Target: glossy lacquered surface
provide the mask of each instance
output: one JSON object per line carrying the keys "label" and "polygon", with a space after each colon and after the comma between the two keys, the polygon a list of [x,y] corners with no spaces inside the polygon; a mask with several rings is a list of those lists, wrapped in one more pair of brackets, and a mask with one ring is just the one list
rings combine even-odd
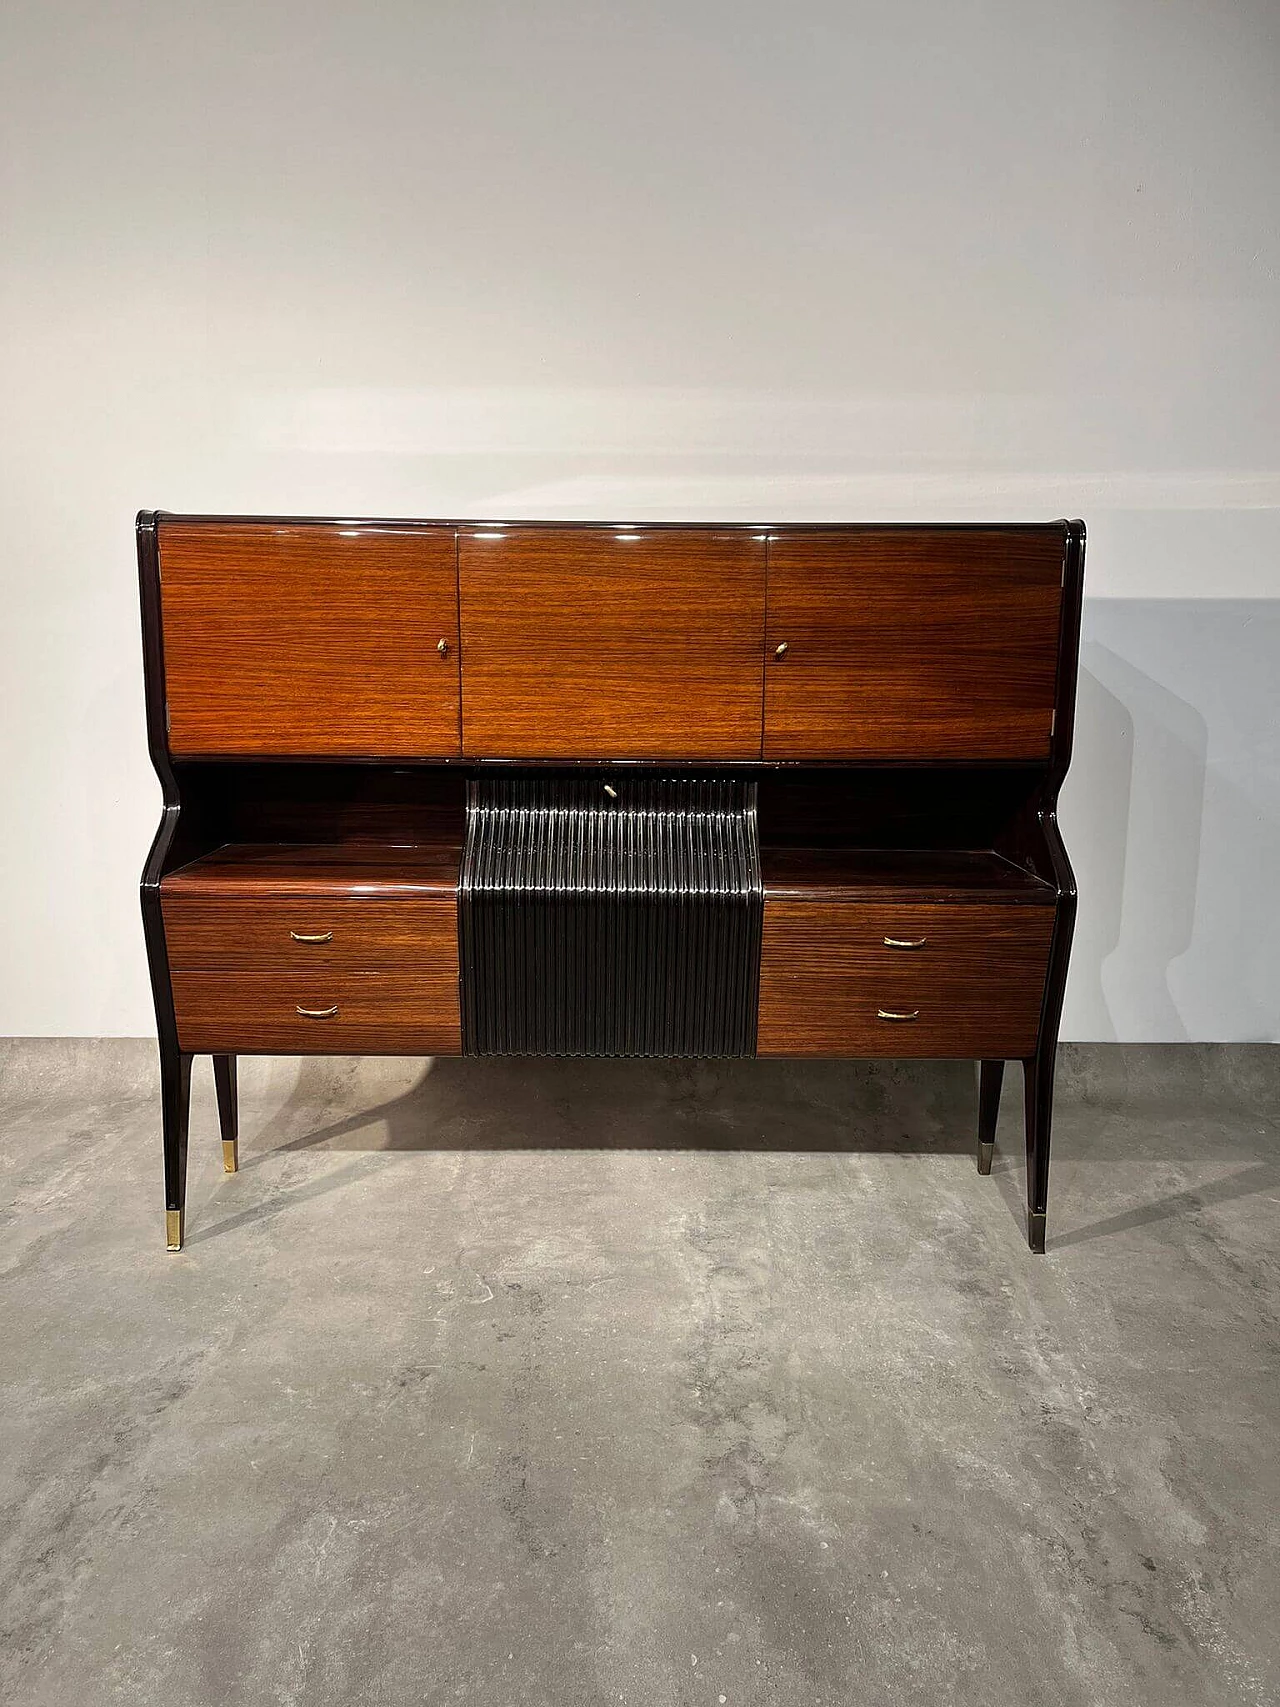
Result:
{"label": "glossy lacquered surface", "polygon": [[411,972],[200,970],[174,969],[172,975],[179,1041],[184,1052],[284,1053],[457,1054],[461,1049],[455,933],[451,955],[446,951]]}
{"label": "glossy lacquered surface", "polygon": [[1022,1057],[1036,1047],[1054,920],[1053,907],[923,903],[910,900],[876,903],[765,898],[757,1051],[762,1055],[892,1057]]}
{"label": "glossy lacquered surface", "polygon": [[763,537],[746,531],[522,528],[461,530],[458,549],[463,669],[463,750],[468,757],[739,760],[759,758],[765,553]]}
{"label": "glossy lacquered surface", "polygon": [[1028,760],[1048,758],[1053,717],[1064,569],[1065,529],[1060,526],[982,530],[853,528],[770,537],[763,750],[764,759]]}
{"label": "glossy lacquered surface", "polygon": [[159,523],[160,592],[169,747],[174,756],[244,754],[450,757],[460,750],[455,538],[451,529],[165,521]]}
{"label": "glossy lacquered surface", "polygon": [[439,840],[428,843],[403,845],[376,841],[333,843],[227,843],[165,876],[161,889],[166,903],[178,898],[241,899],[254,902],[288,896],[326,900],[454,897],[457,886],[462,841]]}
{"label": "glossy lacquered surface", "polygon": [[1053,906],[1056,896],[1052,886],[990,850],[975,850],[765,846],[761,855],[765,894],[769,898],[811,901],[884,900],[892,902],[997,900],[1005,904]]}

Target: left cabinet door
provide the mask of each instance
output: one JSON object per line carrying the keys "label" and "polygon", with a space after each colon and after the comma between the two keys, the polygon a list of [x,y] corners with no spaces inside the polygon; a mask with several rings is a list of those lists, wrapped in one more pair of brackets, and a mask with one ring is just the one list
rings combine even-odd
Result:
{"label": "left cabinet door", "polygon": [[460,753],[456,547],[454,529],[384,525],[161,520],[158,528],[161,606],[170,748],[175,756],[225,755],[447,757]]}

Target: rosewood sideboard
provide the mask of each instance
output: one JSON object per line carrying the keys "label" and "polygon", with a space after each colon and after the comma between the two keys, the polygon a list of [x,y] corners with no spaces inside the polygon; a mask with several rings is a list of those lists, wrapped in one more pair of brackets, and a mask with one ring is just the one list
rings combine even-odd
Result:
{"label": "rosewood sideboard", "polygon": [[142,911],[160,1042],[167,1247],[182,1248],[190,1073],[195,1054],[213,1056],[226,1170],[238,1168],[236,1056],[251,1053],[973,1058],[979,1062],[977,1171],[990,1172],[1004,1062],[1024,1068],[1028,1242],[1044,1250],[1055,1051],[1075,910],[1075,885],[1055,816],[1071,750],[1085,535],[1082,523],[930,526],[508,523],[232,518],[141,512],[137,524],[150,752],[163,789],[163,815],[141,879]]}

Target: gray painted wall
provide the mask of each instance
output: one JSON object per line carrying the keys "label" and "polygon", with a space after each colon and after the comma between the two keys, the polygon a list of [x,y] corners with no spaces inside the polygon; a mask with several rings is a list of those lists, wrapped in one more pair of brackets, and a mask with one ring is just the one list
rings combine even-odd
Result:
{"label": "gray painted wall", "polygon": [[144,743],[131,527],[136,507],[337,513],[877,519],[1084,516],[1090,526],[1081,734],[1063,813],[1084,893],[1065,1027],[1075,1038],[1276,1038],[1280,924],[1267,887],[1276,843],[1276,605],[1280,556],[1279,7],[1246,0],[952,0],[773,5],[702,0],[592,8],[560,0],[182,5],[9,0],[0,65],[0,361],[7,405],[0,417],[0,753],[7,809],[0,830],[0,1033],[144,1033],[151,1024],[136,905],[136,875],[159,808]]}
{"label": "gray painted wall", "polygon": [[1083,625],[1075,760],[1063,792],[1061,822],[1075,864],[1081,900],[1063,1030],[1068,1036],[1127,1040],[1275,1040],[1280,1033],[1277,910],[1271,891],[1280,870],[1280,732],[1276,714],[1280,637],[1280,602],[1261,600],[1117,600],[1087,600]]}

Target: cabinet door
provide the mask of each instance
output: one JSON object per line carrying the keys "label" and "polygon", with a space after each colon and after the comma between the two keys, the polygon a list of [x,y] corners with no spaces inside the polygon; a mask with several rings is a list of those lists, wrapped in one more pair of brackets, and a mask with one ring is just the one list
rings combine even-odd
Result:
{"label": "cabinet door", "polygon": [[475,757],[640,759],[748,759],[760,756],[761,679],[764,593],[764,539],[748,531],[517,527],[465,530],[459,534],[459,578],[463,667],[463,750]]}
{"label": "cabinet door", "polygon": [[363,525],[161,521],[159,528],[161,603],[170,745],[174,755],[255,754],[290,756],[457,756],[460,747],[455,536],[452,529]]}
{"label": "cabinet door", "polygon": [[1065,530],[1059,525],[1019,528],[856,528],[773,534],[768,545],[768,611],[763,754],[766,759],[1036,759],[1048,756],[1054,702],[1065,546]]}

